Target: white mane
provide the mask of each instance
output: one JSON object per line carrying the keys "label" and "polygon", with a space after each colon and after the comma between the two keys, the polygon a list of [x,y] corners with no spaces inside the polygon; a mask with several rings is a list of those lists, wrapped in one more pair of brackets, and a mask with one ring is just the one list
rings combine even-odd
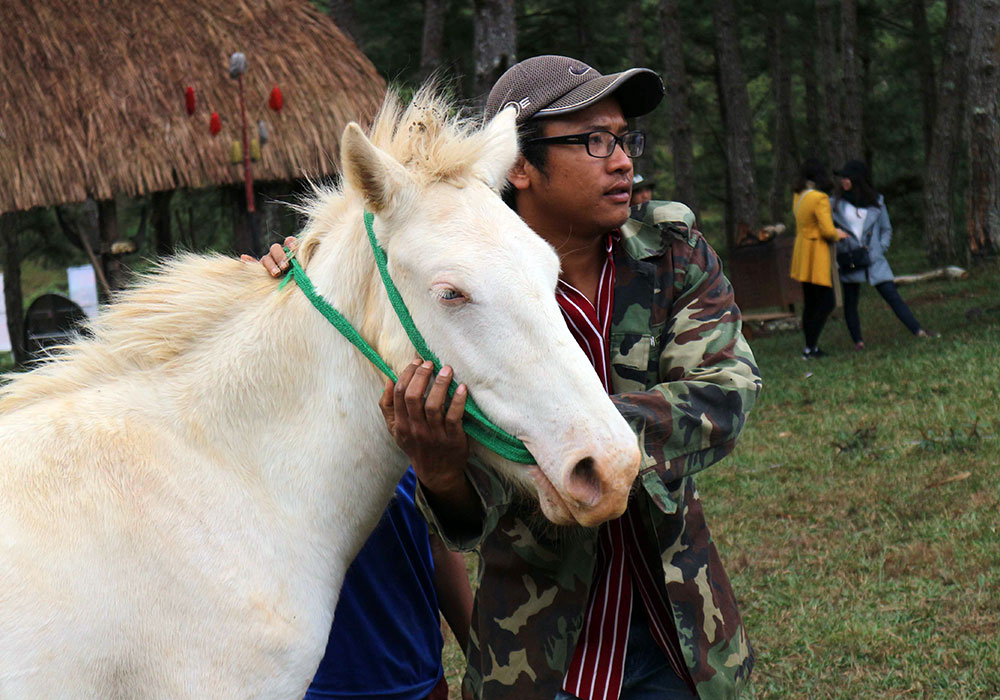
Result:
{"label": "white mane", "polygon": [[[411,102],[405,106],[390,92],[369,130],[369,137],[373,144],[403,165],[419,187],[425,188],[431,184],[442,182],[462,188],[472,179],[485,179],[477,168],[488,146],[487,135],[480,127],[479,121],[461,115],[454,104],[435,92],[434,85],[428,84],[418,91]],[[305,267],[324,234],[334,228],[352,206],[361,207],[361,194],[342,181],[338,186],[317,187],[312,196],[298,208],[308,219],[301,236],[300,259]]]}

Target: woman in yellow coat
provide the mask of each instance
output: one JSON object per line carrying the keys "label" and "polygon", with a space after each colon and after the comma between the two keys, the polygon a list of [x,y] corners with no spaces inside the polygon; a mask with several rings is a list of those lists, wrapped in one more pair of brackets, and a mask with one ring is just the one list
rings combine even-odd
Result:
{"label": "woman in yellow coat", "polygon": [[802,284],[804,300],[802,314],[802,327],[805,337],[804,359],[816,359],[826,355],[818,348],[818,340],[823,327],[835,304],[832,274],[832,244],[848,235],[834,226],[831,216],[831,207],[828,193],[832,188],[832,183],[823,164],[818,160],[810,158],[803,163],[798,180],[794,188],[793,208],[796,227],[796,234],[791,265],[790,276]]}

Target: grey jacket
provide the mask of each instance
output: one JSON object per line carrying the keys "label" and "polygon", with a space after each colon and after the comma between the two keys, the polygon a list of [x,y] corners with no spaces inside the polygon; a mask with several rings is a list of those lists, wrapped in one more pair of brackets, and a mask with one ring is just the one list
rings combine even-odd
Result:
{"label": "grey jacket", "polygon": [[[848,283],[858,283],[866,281],[873,286],[888,281],[894,280],[894,276],[885,256],[891,242],[892,228],[883,197],[879,195],[878,206],[868,207],[862,231],[862,243],[851,235],[837,243],[837,252],[862,245],[868,246],[871,263],[867,269],[850,272],[840,271],[840,281]],[[832,217],[836,226],[849,232],[851,226],[847,225],[849,203],[838,197],[832,200]]]}

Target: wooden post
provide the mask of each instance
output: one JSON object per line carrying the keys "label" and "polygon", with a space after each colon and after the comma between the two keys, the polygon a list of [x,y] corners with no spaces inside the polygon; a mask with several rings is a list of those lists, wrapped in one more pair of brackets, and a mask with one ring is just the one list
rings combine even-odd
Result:
{"label": "wooden post", "polygon": [[0,242],[3,248],[3,289],[6,314],[6,323],[12,349],[13,358],[17,366],[23,366],[28,360],[25,345],[25,336],[23,298],[21,286],[20,265],[21,260],[18,242],[19,232],[16,225],[16,214],[8,213],[0,216]]}
{"label": "wooden post", "polygon": [[[119,258],[112,254],[112,248],[118,237],[116,203],[113,198],[111,199],[98,201],[98,222],[100,242],[100,247],[96,254],[106,282],[108,292],[112,293],[123,286],[124,280],[124,270]],[[106,303],[107,298],[101,300]]]}
{"label": "wooden post", "polygon": [[256,212],[251,164],[249,136],[247,125],[242,73],[237,76],[239,100],[242,124],[242,135],[244,170],[244,178],[247,216],[249,224],[250,252],[254,255],[259,255],[259,239],[256,222]]}
{"label": "wooden post", "polygon": [[170,213],[170,203],[175,191],[167,190],[168,191],[155,192],[152,196],[152,221],[154,233],[156,253],[158,257],[164,257],[170,255],[174,252],[174,242],[172,233]]}

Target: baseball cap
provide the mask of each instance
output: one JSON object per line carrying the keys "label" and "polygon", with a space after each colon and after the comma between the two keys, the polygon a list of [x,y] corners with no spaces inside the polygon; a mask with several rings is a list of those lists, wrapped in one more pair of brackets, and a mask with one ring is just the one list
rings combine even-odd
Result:
{"label": "baseball cap", "polygon": [[509,105],[517,109],[516,123],[520,125],[532,117],[549,117],[579,111],[613,94],[617,97],[625,118],[640,116],[652,111],[661,101],[665,89],[658,74],[648,68],[632,68],[621,72],[605,75],[583,62],[569,57],[554,55],[544,55],[530,58],[515,64],[498,79],[487,99],[485,115],[488,120]]}
{"label": "baseball cap", "polygon": [[636,173],[633,178],[632,185],[633,192],[634,191],[644,188],[650,188],[654,187],[656,183],[655,180],[649,179],[640,174]]}
{"label": "baseball cap", "polygon": [[834,176],[858,179],[867,180],[868,176],[868,169],[864,162],[859,160],[848,160],[843,166],[833,171]]}

